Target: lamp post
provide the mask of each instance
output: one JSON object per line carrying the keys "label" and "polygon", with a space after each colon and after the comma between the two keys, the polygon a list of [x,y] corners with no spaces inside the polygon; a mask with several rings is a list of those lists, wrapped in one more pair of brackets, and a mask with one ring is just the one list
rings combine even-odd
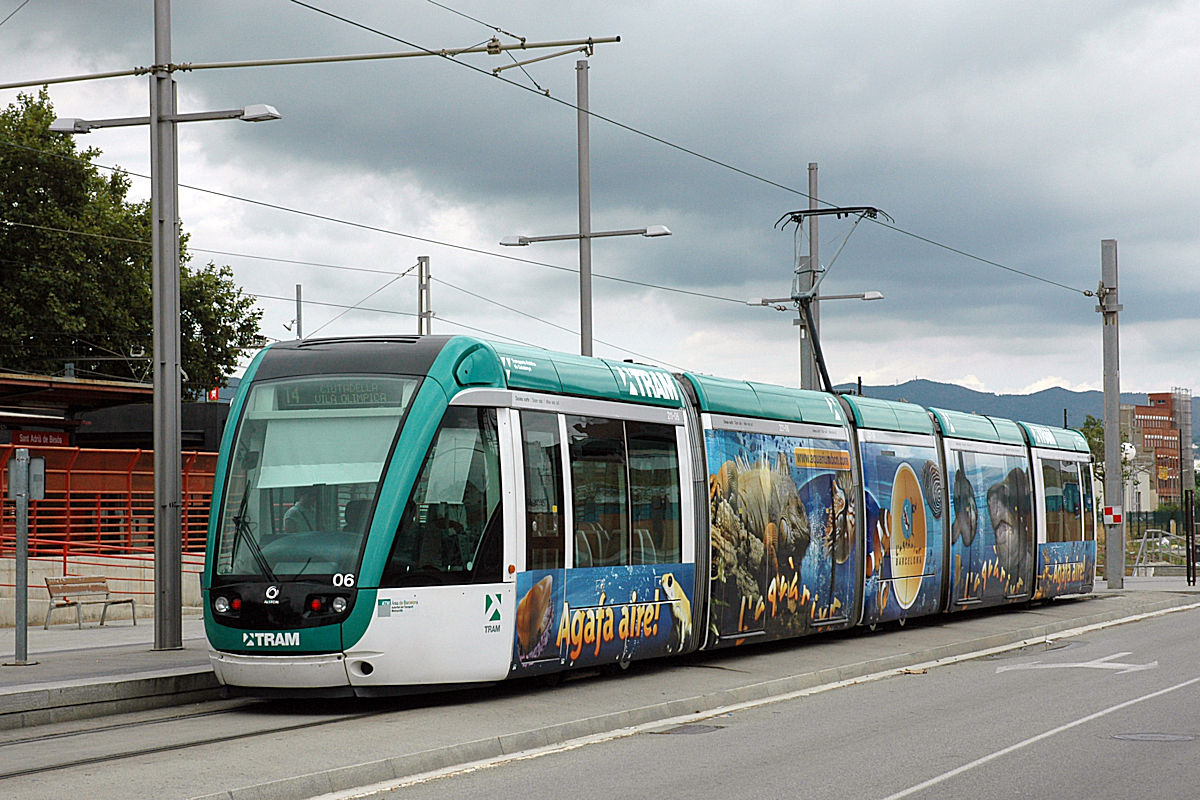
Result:
{"label": "lamp post", "polygon": [[176,123],[183,122],[234,119],[256,122],[281,118],[272,106],[257,104],[231,110],[178,114],[176,85],[171,72],[170,0],[155,0],[155,67],[151,68],[150,116],[90,120],[62,117],[52,122],[51,131],[62,133],[86,133],[98,128],[149,125],[151,137],[152,300],[154,363],[153,427],[154,453],[155,607],[154,650],[182,649],[182,562],[181,421],[181,372],[177,146]]}
{"label": "lamp post", "polygon": [[[580,287],[581,353],[585,356],[592,356],[592,313],[590,239],[599,238],[638,235],[650,238],[662,237],[671,235],[671,231],[663,225],[653,225],[642,228],[605,231],[583,231],[579,233],[543,236],[525,236],[521,235],[505,237],[500,240],[501,246],[523,246],[541,242],[579,240],[581,244]],[[586,242],[586,259],[584,256]]]}
{"label": "lamp post", "polygon": [[[815,359],[819,370],[826,383],[825,390],[832,391],[819,344],[819,332],[814,318],[811,327],[805,315],[806,305],[810,307],[819,301],[856,299],[863,301],[872,301],[885,299],[883,293],[874,289],[858,293],[827,295],[807,295],[798,293],[785,298],[764,298],[746,301],[749,306],[769,306],[781,311],[787,310],[785,303],[796,302],[798,314],[792,325],[800,327],[799,340],[800,388],[809,389],[815,388],[806,380],[805,371],[806,360]],[[810,356],[806,342],[810,342],[814,353]]]}
{"label": "lamp post", "polygon": [[666,226],[650,226],[646,228],[616,231],[596,232],[591,231],[589,100],[588,75],[589,64],[585,58],[576,62],[577,78],[577,163],[579,232],[575,234],[535,237],[516,236],[503,238],[499,244],[507,246],[523,246],[536,242],[570,240],[579,240],[579,274],[581,355],[592,356],[592,265],[591,240],[599,237],[634,235],[654,237],[671,235]]}

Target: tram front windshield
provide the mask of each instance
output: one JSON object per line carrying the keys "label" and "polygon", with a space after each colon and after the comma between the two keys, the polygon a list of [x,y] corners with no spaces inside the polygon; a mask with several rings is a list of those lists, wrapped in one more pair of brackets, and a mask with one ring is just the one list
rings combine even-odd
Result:
{"label": "tram front windshield", "polygon": [[419,377],[343,376],[309,377],[260,383],[252,388],[247,398],[230,460],[216,545],[215,575],[273,580],[355,573],[382,473],[403,416],[419,385]]}

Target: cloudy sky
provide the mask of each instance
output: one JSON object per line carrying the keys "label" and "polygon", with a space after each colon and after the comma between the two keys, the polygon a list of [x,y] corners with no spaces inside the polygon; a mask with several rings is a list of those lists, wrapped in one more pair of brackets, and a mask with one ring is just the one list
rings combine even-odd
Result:
{"label": "cloudy sky", "polygon": [[[1101,316],[1094,311],[1102,239],[1119,241],[1123,390],[1200,389],[1197,265],[1200,261],[1200,3],[1187,1],[1080,0],[1076,2],[729,2],[654,0],[603,3],[459,0],[174,0],[172,61],[194,63],[468,47],[488,40],[541,42],[619,36],[621,43],[597,45],[589,63],[593,231],[667,225],[671,238],[613,237],[593,242],[596,355],[793,385],[797,379],[795,312],[748,306],[746,299],[789,295],[797,247],[793,230],[772,227],[784,212],[808,206],[808,163],[817,162],[822,204],[880,207],[895,223],[823,219],[819,238],[828,294],[880,290],[883,302],[833,301],[822,304],[822,338],[834,382],[894,383],[920,376],[995,392],[1101,388]],[[181,216],[196,260],[231,264],[242,287],[260,298],[265,336],[289,339],[296,283],[303,284],[305,334],[415,333],[416,280],[405,273],[422,254],[432,258],[434,333],[478,333],[571,352],[578,349],[578,246],[574,241],[502,249],[502,236],[571,233],[577,226],[575,53],[491,75],[512,57],[485,55],[177,73],[181,113],[269,102],[284,115],[279,122],[180,125]],[[126,69],[153,63],[152,1],[0,0],[0,55],[0,83]],[[98,119],[146,114],[148,78],[129,77],[50,87],[59,115]],[[148,173],[148,133],[131,128],[94,132],[85,142],[104,151],[100,162]],[[149,182],[134,177],[134,194],[146,197]]]}

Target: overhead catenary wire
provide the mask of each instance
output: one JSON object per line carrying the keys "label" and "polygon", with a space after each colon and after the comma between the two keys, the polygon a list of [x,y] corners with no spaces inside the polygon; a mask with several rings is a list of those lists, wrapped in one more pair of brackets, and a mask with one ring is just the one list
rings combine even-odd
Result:
{"label": "overhead catenary wire", "polygon": [[415,264],[401,273],[396,275],[377,289],[367,295],[357,303],[347,308],[320,326],[309,335],[314,336],[318,332],[342,317],[385,289],[417,268],[420,264]]}
{"label": "overhead catenary wire", "polygon": [[[417,317],[417,313],[385,308],[366,307],[359,304],[354,306],[326,301],[305,300],[305,305],[311,305],[372,313],[410,317]],[[541,347],[537,344],[466,323],[439,314],[437,319],[448,324],[491,337],[532,347]],[[605,340],[595,339],[596,342],[610,348],[636,357],[648,363],[658,364],[682,371],[686,368],[657,357],[644,354]],[[577,331],[500,304],[435,278],[440,283],[489,302],[577,336]],[[295,298],[247,291],[247,295],[260,299],[293,303]],[[312,338],[311,333],[305,338]]]}
{"label": "overhead catenary wire", "polygon": [[[288,0],[292,3],[419,50],[426,55],[439,56],[479,73],[489,75],[512,86],[547,98],[559,104],[624,130],[738,174],[830,207],[835,205],[819,198],[813,198],[806,192],[702,153],[588,109],[581,109],[573,103],[553,96],[539,87],[535,90],[495,73],[490,72],[453,57],[464,51],[432,50],[300,0]],[[1095,295],[1091,289],[1081,289],[991,260],[885,222],[872,218],[873,222],[895,232],[968,259],[1089,297]],[[146,74],[151,68],[140,67],[130,70],[57,78],[55,83]],[[210,190],[180,184],[180,188],[209,192],[232,199],[262,205],[300,214],[310,213]],[[176,69],[229,68],[244,66],[264,66],[267,62],[230,62],[221,64],[189,65],[170,65]],[[344,220],[326,218],[331,221],[425,241],[419,237],[375,228]],[[281,59],[273,64],[310,63],[310,59]],[[508,256],[510,260],[540,263]],[[446,243],[430,242],[450,247],[462,247]],[[351,56],[344,60],[358,60],[362,56]],[[6,85],[10,88],[26,85],[19,83]],[[337,61],[337,57],[329,57],[326,61]],[[741,304],[740,300],[721,298]],[[490,254],[501,259],[507,256]]]}
{"label": "overhead catenary wire", "polygon": [[6,23],[30,2],[30,0],[23,0],[17,7],[0,21],[0,26],[2,26]]}
{"label": "overhead catenary wire", "polygon": [[[446,60],[479,73],[491,76],[521,90],[530,92],[593,118],[693,157],[759,182],[831,207],[838,205],[810,196],[807,192],[742,168],[640,129],[589,109],[581,109],[574,103],[531,88],[461,60],[444,56]],[[1017,269],[907,230],[871,217],[873,222],[893,231],[966,258],[1088,297],[1095,295],[1091,289],[1081,289],[1026,271]],[[442,54],[386,32],[300,0],[288,0],[294,4],[396,42],[436,55]]]}
{"label": "overhead catenary wire", "polygon": [[[290,264],[395,276],[382,287],[364,298],[363,302],[397,280],[410,274],[415,265],[398,275],[392,270],[338,265],[224,251],[207,250],[203,248],[190,247],[188,252],[200,252],[223,255],[240,258],[257,259]],[[525,312],[482,295],[470,291],[439,278],[432,278],[436,282],[485,302],[565,332],[578,336],[578,331],[562,326],[531,313]],[[44,226],[13,222],[0,218],[0,225],[9,224],[16,226],[139,244],[149,246],[149,242],[143,240]],[[741,301],[700,293],[617,278],[609,279],[630,283],[645,287],[696,295],[713,299],[726,300],[742,305]],[[664,360],[643,354],[601,339],[595,339],[598,343],[644,359],[682,369]],[[305,300],[307,304],[329,305],[348,310],[368,310],[383,313],[405,313],[379,309],[359,309],[358,304],[351,306]],[[285,299],[292,303],[295,298],[280,298],[275,296],[245,292],[250,296],[269,299]],[[322,326],[319,330],[344,315],[345,311]],[[484,331],[490,335],[506,338],[499,334]],[[0,259],[0,263],[19,263]],[[568,268],[553,267],[567,271],[575,271]]]}
{"label": "overhead catenary wire", "polygon": [[[301,0],[288,0],[294,4],[374,34],[419,50],[426,54],[440,56],[481,74],[489,75],[517,88],[547,97],[555,102],[580,112],[574,103],[538,91],[453,57],[457,51],[436,51],[319,7]],[[588,109],[586,113],[601,121],[725,169],[796,195],[812,199],[821,204],[830,205],[826,201],[810,197],[806,192],[736,166]],[[893,231],[966,258],[1063,289],[1089,296],[1094,293],[1090,290],[1077,288],[1030,272],[1005,265],[999,262],[981,257],[964,250],[906,230],[895,225],[872,220]],[[481,251],[352,222],[222,193],[181,184],[181,188],[204,191],[232,199],[274,208],[293,213],[305,214],[331,221],[446,246],[486,253],[492,256],[557,268],[552,265]],[[111,75],[144,73],[145,67],[129,73],[111,73]],[[481,24],[487,24],[459,12],[455,12]],[[742,301],[731,298],[718,298],[741,304]],[[694,294],[704,294],[678,290]],[[178,68],[190,68],[184,65]]]}
{"label": "overhead catenary wire", "polygon": [[[470,253],[565,272],[578,274],[578,267],[568,267],[416,235],[324,214],[234,195],[216,190],[180,183],[182,188],[236,201],[320,220]],[[734,298],[595,272],[592,277],[640,287],[665,291],[742,305],[744,301]],[[253,255],[221,250],[189,247],[189,251],[253,259],[270,260],[287,263],[393,274],[389,271],[357,267],[342,267],[316,262],[296,261],[269,256]],[[24,223],[0,218],[2,224],[122,241],[151,244],[146,241],[111,236],[103,234]],[[144,179],[148,176],[118,167],[86,162],[98,168],[122,173]],[[0,143],[61,158],[68,157],[0,139]]]}

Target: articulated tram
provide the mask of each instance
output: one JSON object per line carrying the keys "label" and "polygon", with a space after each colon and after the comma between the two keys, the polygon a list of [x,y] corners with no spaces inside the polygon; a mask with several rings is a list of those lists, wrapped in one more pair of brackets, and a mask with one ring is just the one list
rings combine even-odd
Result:
{"label": "articulated tram", "polygon": [[1090,451],[1079,432],[915,405],[736,381],[456,336],[393,337],[281,342],[262,351],[246,372],[231,410],[217,470],[203,584],[206,627],[215,673],[224,684],[264,691],[369,696],[437,686],[478,683],[803,635],[1092,591],[1096,554]]}

